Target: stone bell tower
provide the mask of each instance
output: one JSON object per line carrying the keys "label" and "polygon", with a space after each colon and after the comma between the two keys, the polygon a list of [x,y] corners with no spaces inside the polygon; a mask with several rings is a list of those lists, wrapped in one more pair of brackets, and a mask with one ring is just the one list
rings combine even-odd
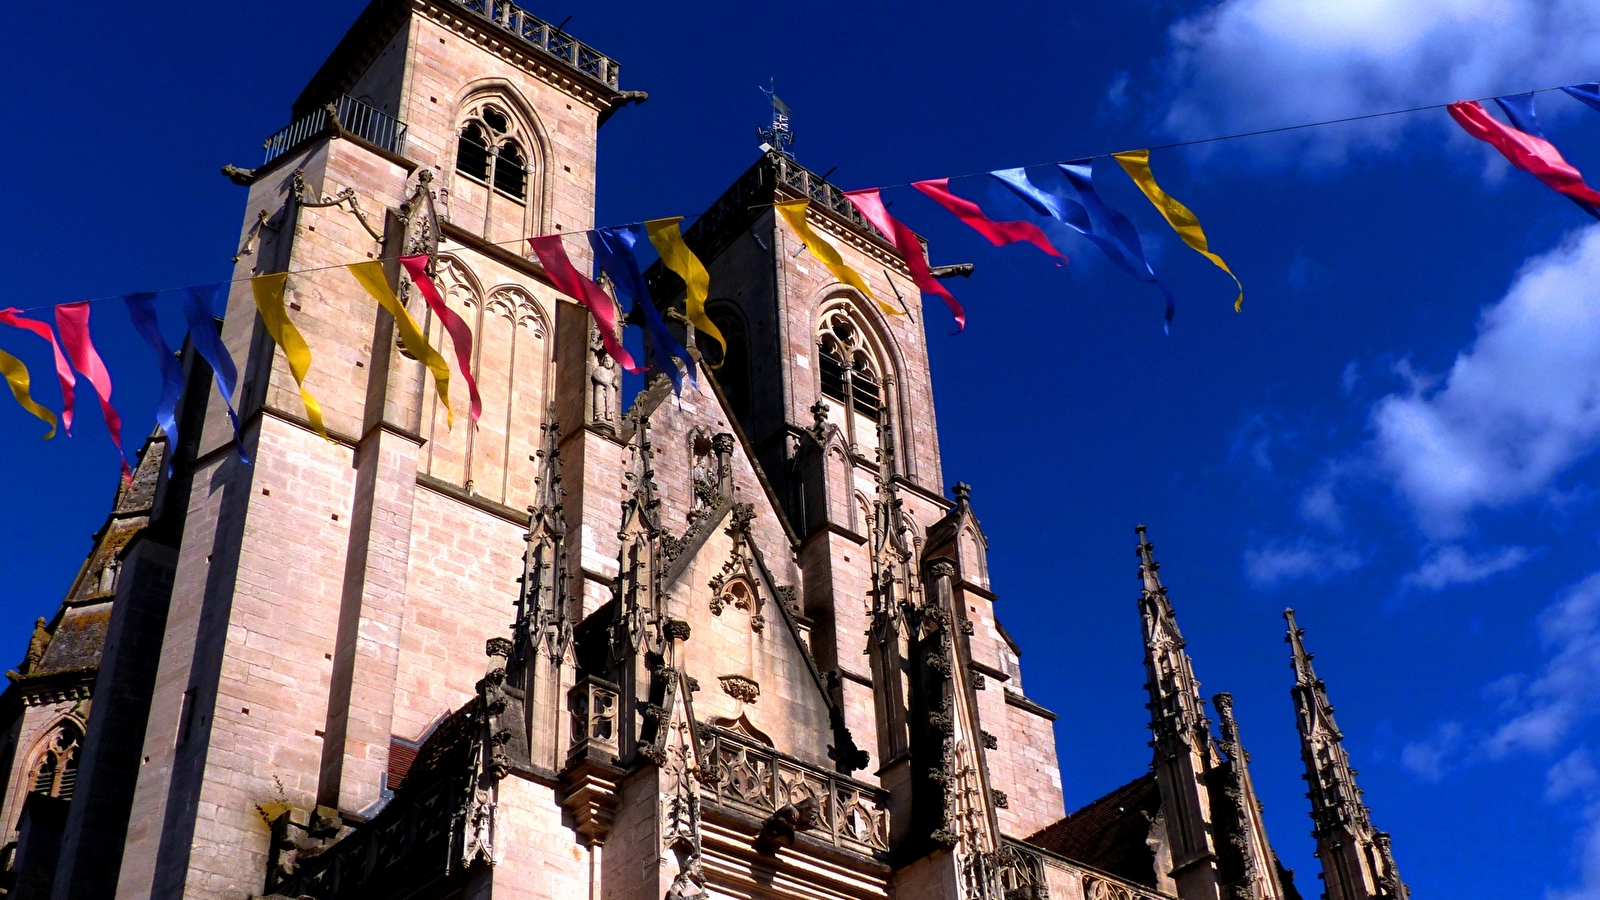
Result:
{"label": "stone bell tower", "polygon": [[[318,809],[319,822],[361,816],[384,800],[419,738],[475,689],[486,637],[502,633],[515,614],[505,591],[473,594],[472,585],[513,583],[520,572],[527,507],[536,501],[541,429],[560,383],[587,377],[587,341],[571,341],[573,358],[557,358],[556,331],[586,329],[587,315],[559,298],[518,243],[527,235],[592,227],[597,129],[614,110],[643,95],[620,90],[616,63],[510,3],[457,0],[373,0],[294,104],[289,126],[269,139],[263,166],[226,172],[250,191],[223,339],[242,370],[243,465],[222,400],[209,395],[201,444],[188,506],[117,887],[118,897],[247,896],[259,891],[269,855],[268,825],[288,809]],[[453,368],[449,415],[420,364],[398,348],[394,323],[342,266],[372,258],[387,260],[389,280]],[[286,307],[313,354],[303,389],[320,403],[327,439],[315,432],[292,373],[255,312],[249,277],[287,271]],[[460,355],[391,259],[425,252],[444,300],[473,330],[473,347]],[[473,428],[461,360],[477,379],[483,416]],[[604,435],[570,426],[579,457],[587,442],[610,445]]]}

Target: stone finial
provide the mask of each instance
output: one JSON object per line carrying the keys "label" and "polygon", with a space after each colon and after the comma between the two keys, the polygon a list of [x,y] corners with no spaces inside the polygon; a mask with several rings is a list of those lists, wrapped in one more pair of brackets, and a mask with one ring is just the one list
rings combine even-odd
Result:
{"label": "stone finial", "polygon": [[819,400],[810,407],[814,420],[811,432],[819,443],[825,441],[829,413],[829,409],[825,401]]}
{"label": "stone finial", "polygon": [[971,486],[964,482],[958,482],[953,486],[952,491],[958,504],[965,505],[970,505],[970,500]]}

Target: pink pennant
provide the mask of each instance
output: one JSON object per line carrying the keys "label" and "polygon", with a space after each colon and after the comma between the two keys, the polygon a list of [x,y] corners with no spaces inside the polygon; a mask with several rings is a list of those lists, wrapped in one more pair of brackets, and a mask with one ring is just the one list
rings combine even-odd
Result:
{"label": "pink pennant", "polygon": [[581,275],[573,265],[563,245],[560,234],[529,238],[529,242],[547,274],[557,289],[581,303],[595,318],[602,341],[609,355],[629,373],[644,374],[621,343],[619,335],[618,310],[614,301],[593,281]]}
{"label": "pink pennant", "polygon": [[409,274],[429,307],[440,320],[442,326],[450,336],[457,358],[459,370],[468,388],[470,399],[470,419],[475,427],[482,412],[482,403],[476,381],[472,373],[472,335],[469,327],[459,315],[449,308],[427,270],[429,258],[426,254],[399,258],[400,262]]}
{"label": "pink pennant", "polygon": [[1065,263],[1069,259],[1055,247],[1044,232],[1034,224],[1024,221],[998,221],[990,218],[974,203],[949,191],[947,177],[916,182],[912,186],[936,202],[997,246],[1020,242],[1028,242]]}
{"label": "pink pennant", "polygon": [[1463,101],[1449,105],[1448,112],[1469,135],[1492,145],[1516,167],[1533,175],[1551,189],[1580,202],[1600,206],[1600,194],[1586,184],[1580,172],[1563,158],[1554,146],[1542,138],[1508,127],[1492,117],[1480,104],[1474,101]]}
{"label": "pink pennant", "polygon": [[63,400],[63,408],[61,420],[63,428],[70,437],[73,418],[75,397],[74,389],[76,378],[64,354],[53,330],[48,323],[21,316],[15,308],[0,310],[0,323],[31,332],[50,343],[52,348]]}
{"label": "pink pennant", "polygon": [[61,344],[74,369],[90,382],[98,397],[110,436],[121,457],[124,478],[131,481],[131,470],[122,447],[121,434],[122,420],[111,402],[112,386],[111,376],[93,343],[90,331],[90,306],[87,300],[55,306],[55,316]]}
{"label": "pink pennant", "polygon": [[850,201],[877,230],[889,238],[905,262],[915,283],[922,292],[939,295],[950,308],[958,325],[958,333],[965,329],[966,319],[963,307],[943,285],[933,276],[925,258],[921,241],[911,228],[888,214],[877,187],[844,193]]}

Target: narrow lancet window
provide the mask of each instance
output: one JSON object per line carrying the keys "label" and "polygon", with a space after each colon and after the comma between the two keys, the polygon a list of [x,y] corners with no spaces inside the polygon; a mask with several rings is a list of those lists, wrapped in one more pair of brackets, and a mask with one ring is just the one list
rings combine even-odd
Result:
{"label": "narrow lancet window", "polygon": [[458,139],[457,172],[481,181],[489,180],[489,149],[488,140],[482,127],[477,122],[471,122],[463,129]]}

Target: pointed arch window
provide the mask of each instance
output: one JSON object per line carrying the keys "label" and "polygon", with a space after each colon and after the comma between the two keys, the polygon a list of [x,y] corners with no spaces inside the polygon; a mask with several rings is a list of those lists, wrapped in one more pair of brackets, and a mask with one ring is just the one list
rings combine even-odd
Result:
{"label": "pointed arch window", "polygon": [[851,320],[846,309],[840,307],[825,316],[818,341],[819,385],[824,401],[832,410],[831,420],[839,424],[853,448],[868,455],[880,445],[880,428],[887,425],[883,381],[880,368],[859,326]]}
{"label": "pointed arch window", "polygon": [[519,203],[525,202],[530,168],[523,141],[509,116],[497,106],[483,104],[470,111],[458,134],[456,169],[457,173],[489,186],[497,193]]}
{"label": "pointed arch window", "polygon": [[750,379],[747,340],[741,319],[725,306],[707,312],[726,343],[726,354],[719,343],[708,336],[696,336],[696,345],[706,363],[715,369],[715,377],[735,415],[741,419],[748,415],[750,407]]}
{"label": "pointed arch window", "polygon": [[71,724],[63,724],[47,741],[43,751],[36,762],[32,773],[31,792],[70,801],[75,787],[78,765],[78,755],[82,736],[80,731]]}
{"label": "pointed arch window", "polygon": [[460,134],[458,141],[457,172],[480,181],[487,181],[490,173],[488,138],[482,125],[477,122],[469,122]]}

